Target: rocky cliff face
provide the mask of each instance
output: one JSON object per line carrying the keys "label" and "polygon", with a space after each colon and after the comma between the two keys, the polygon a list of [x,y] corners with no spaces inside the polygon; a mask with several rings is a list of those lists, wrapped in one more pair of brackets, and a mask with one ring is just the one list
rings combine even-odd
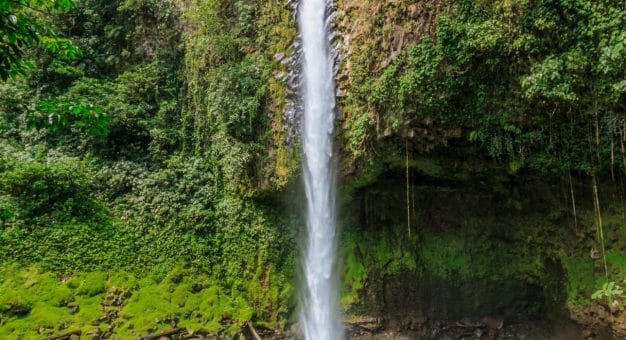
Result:
{"label": "rocky cliff face", "polygon": [[[575,184],[577,204],[577,217],[575,222],[563,183],[546,183],[536,178],[485,178],[478,173],[459,176],[464,171],[440,160],[409,163],[410,186],[406,186],[405,169],[391,165],[374,180],[344,195],[343,292],[342,299],[348,315],[367,315],[378,319],[388,329],[410,331],[433,330],[435,320],[459,321],[465,318],[500,317],[507,326],[528,325],[529,320],[548,321],[539,329],[542,336],[571,329],[566,324],[576,321],[586,330],[602,338],[610,328],[621,335],[623,314],[591,301],[590,295],[604,280],[602,260],[589,256],[589,251],[600,247],[595,238],[594,216],[591,203],[583,197],[592,189],[583,183]],[[614,236],[608,245],[610,275],[618,278],[622,273],[624,233],[620,215],[624,208],[619,204],[608,203],[606,209],[619,214],[606,213],[605,231]],[[610,202],[614,194],[607,194],[602,201]]]}
{"label": "rocky cliff face", "polygon": [[[621,180],[616,180],[614,158],[624,137],[587,115],[569,120],[570,131],[558,131],[571,115],[554,101],[556,88],[566,86],[560,100],[573,93],[581,99],[590,93],[563,79],[536,83],[556,49],[571,57],[580,44],[581,36],[563,34],[560,41],[551,39],[541,21],[546,19],[557,25],[599,32],[593,20],[584,25],[574,23],[576,17],[598,18],[612,11],[607,3],[593,8],[594,14],[559,2],[536,7],[512,2],[493,2],[469,5],[453,1],[390,1],[346,0],[337,2],[338,43],[342,51],[337,79],[339,90],[341,169],[344,179],[344,305],[350,313],[372,315],[400,326],[407,316],[457,319],[466,316],[500,315],[509,321],[525,317],[559,320],[573,319],[591,328],[585,333],[588,337],[610,328],[623,335],[623,314],[589,298],[605,279],[602,260],[589,254],[602,248],[598,230],[614,236],[606,245],[609,277],[621,282],[626,272],[623,261],[625,223],[619,214],[624,210],[621,200]],[[576,132],[578,124],[596,126],[591,146],[597,154],[588,171],[582,171],[581,153],[571,154],[578,142],[568,142]],[[613,180],[600,185],[600,197],[593,198],[595,176],[606,178],[613,174]],[[581,102],[566,104],[572,110],[586,110]],[[607,115],[621,105],[606,104],[604,111]],[[547,19],[546,13],[563,13],[561,19]],[[617,26],[597,34],[612,34]]]}

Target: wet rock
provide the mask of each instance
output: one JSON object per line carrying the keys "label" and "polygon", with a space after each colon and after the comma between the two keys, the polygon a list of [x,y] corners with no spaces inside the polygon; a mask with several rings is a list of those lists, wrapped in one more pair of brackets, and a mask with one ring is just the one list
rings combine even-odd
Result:
{"label": "wet rock", "polygon": [[496,316],[489,316],[481,318],[481,322],[489,328],[494,330],[498,330],[503,328],[504,324],[504,322],[503,318]]}
{"label": "wet rock", "polygon": [[9,306],[9,308],[4,312],[9,315],[20,316],[24,316],[31,312],[31,307],[27,305],[17,304],[15,305]]}
{"label": "wet rock", "polygon": [[456,323],[457,326],[467,328],[473,328],[480,327],[484,326],[484,323],[476,318],[465,317],[461,319]]}
{"label": "wet rock", "polygon": [[382,325],[378,323],[372,322],[373,323],[368,323],[360,324],[359,327],[367,331],[368,332],[373,333],[379,331],[383,329]]}
{"label": "wet rock", "polygon": [[411,318],[404,318],[406,319],[402,320],[401,325],[402,329],[407,330],[409,330],[410,329],[412,325],[412,321]]}
{"label": "wet rock", "polygon": [[285,54],[283,53],[277,53],[272,57],[278,62],[280,62],[285,59]]}
{"label": "wet rock", "polygon": [[[378,334],[384,330],[383,324],[383,320],[379,318],[373,317],[362,316],[360,317],[349,317],[344,319],[343,322],[345,328],[350,338],[355,338],[360,339],[363,337],[367,338],[371,335]],[[397,325],[399,328],[400,326],[398,323]]]}
{"label": "wet rock", "polygon": [[81,331],[82,330],[74,330],[72,331],[71,331],[54,335],[44,338],[44,340],[76,340],[80,339]]}
{"label": "wet rock", "polygon": [[72,303],[68,303],[67,307],[69,308],[71,314],[77,314],[75,313],[79,312],[80,307],[79,309],[79,305],[74,302],[70,302]]}
{"label": "wet rock", "polygon": [[96,329],[89,330],[86,334],[89,340],[97,340],[101,339],[102,332],[101,331],[101,330],[96,328]]}
{"label": "wet rock", "polygon": [[440,333],[440,329],[438,327],[434,327],[429,331],[427,339],[428,338],[430,340],[438,339]]}
{"label": "wet rock", "polygon": [[275,76],[276,79],[283,81],[287,80],[288,74],[286,72],[280,71],[282,72],[278,72]]}
{"label": "wet rock", "polygon": [[196,293],[198,293],[202,291],[204,287],[201,284],[195,283],[191,285],[191,292],[195,294]]}
{"label": "wet rock", "polygon": [[[483,318],[464,318],[463,322],[454,320],[436,319],[426,322],[415,330],[409,330],[401,329],[403,320],[411,319],[405,316],[395,321],[391,319],[385,320],[385,330],[374,333],[348,333],[349,339],[359,340],[392,339],[430,339],[434,340],[447,339],[459,340],[464,339],[468,340],[487,339],[491,340],[500,339],[510,339],[527,340],[538,339],[553,339],[574,340],[583,339],[581,330],[576,323],[568,323],[564,320],[557,324],[545,320],[527,319],[522,317],[507,319],[506,325],[502,316],[491,316]],[[495,321],[494,328],[502,326],[498,329],[489,328],[483,320],[491,317]],[[612,339],[602,333],[592,339]],[[414,318],[411,323],[415,322]],[[621,339],[624,337],[616,337]]]}
{"label": "wet rock", "polygon": [[596,260],[597,260],[601,258],[601,254],[600,253],[597,249],[593,248],[590,251],[590,255],[591,259]]}
{"label": "wet rock", "polygon": [[483,336],[484,335],[484,331],[480,328],[478,328],[474,330],[474,336],[479,338]]}
{"label": "wet rock", "polygon": [[420,329],[423,325],[427,323],[428,319],[427,317],[423,316],[408,316],[410,317],[406,317],[400,321],[400,328],[404,330],[416,331],[416,330]]}
{"label": "wet rock", "polygon": [[586,329],[584,330],[583,330],[582,334],[585,339],[590,339],[595,337],[595,333],[591,330],[590,329]]}
{"label": "wet rock", "polygon": [[295,337],[300,334],[301,334],[302,331],[301,326],[299,323],[293,323],[289,328],[289,334],[294,337]]}
{"label": "wet rock", "polygon": [[427,323],[428,321],[428,317],[426,316],[415,316],[417,317],[413,317],[412,322],[413,325],[423,325]]}
{"label": "wet rock", "polygon": [[103,305],[106,306],[113,306],[117,307],[121,306],[124,302],[124,300],[128,299],[131,295],[129,291],[124,291],[118,288],[115,288],[107,293],[107,296],[105,297]]}
{"label": "wet rock", "polygon": [[284,58],[286,59],[283,59],[280,63],[283,65],[287,66],[293,63],[292,62],[289,58]]}

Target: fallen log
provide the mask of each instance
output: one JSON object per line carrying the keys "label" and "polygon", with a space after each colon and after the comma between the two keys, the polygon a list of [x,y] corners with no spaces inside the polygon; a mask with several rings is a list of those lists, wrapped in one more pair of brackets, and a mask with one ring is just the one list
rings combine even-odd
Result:
{"label": "fallen log", "polygon": [[247,325],[250,331],[255,340],[261,340],[261,338],[256,331],[251,322],[248,322]]}
{"label": "fallen log", "polygon": [[140,337],[139,340],[157,340],[162,337],[169,337],[173,335],[175,335],[181,332],[183,330],[178,328],[176,328],[155,334],[151,334],[143,336]]}
{"label": "fallen log", "polygon": [[80,329],[79,330],[67,331],[69,332],[62,333],[55,335],[49,336],[43,339],[46,340],[59,340],[68,339],[73,335],[80,336],[81,334],[82,333]]}

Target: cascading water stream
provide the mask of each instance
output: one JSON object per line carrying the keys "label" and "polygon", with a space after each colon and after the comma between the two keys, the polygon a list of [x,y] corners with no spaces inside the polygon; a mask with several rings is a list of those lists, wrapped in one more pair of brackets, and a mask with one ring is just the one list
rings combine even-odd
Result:
{"label": "cascading water stream", "polygon": [[334,58],[332,53],[329,35],[332,26],[327,14],[333,0],[300,0],[298,18],[303,54],[302,64],[303,78],[302,99],[304,107],[302,141],[305,158],[303,173],[307,205],[307,225],[308,237],[303,256],[303,272],[307,287],[302,308],[301,319],[305,338],[311,340],[342,339],[343,333],[338,314],[336,280],[334,269],[336,257],[335,174],[332,162],[333,148],[333,131],[335,116]]}

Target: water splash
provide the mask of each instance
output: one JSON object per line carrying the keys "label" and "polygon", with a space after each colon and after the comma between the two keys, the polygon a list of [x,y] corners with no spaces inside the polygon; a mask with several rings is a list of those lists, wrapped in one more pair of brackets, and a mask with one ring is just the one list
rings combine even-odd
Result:
{"label": "water splash", "polygon": [[302,131],[301,135],[305,158],[303,174],[307,201],[307,225],[308,237],[303,256],[303,270],[307,288],[302,308],[301,321],[306,339],[315,340],[340,339],[344,337],[338,314],[336,280],[334,267],[336,259],[336,236],[335,196],[336,178],[332,160],[333,152],[333,131],[335,115],[334,55],[330,41],[333,16],[329,15],[332,4],[332,0],[301,0],[298,9],[298,21],[302,42],[302,74],[303,78],[302,99],[304,110]]}

